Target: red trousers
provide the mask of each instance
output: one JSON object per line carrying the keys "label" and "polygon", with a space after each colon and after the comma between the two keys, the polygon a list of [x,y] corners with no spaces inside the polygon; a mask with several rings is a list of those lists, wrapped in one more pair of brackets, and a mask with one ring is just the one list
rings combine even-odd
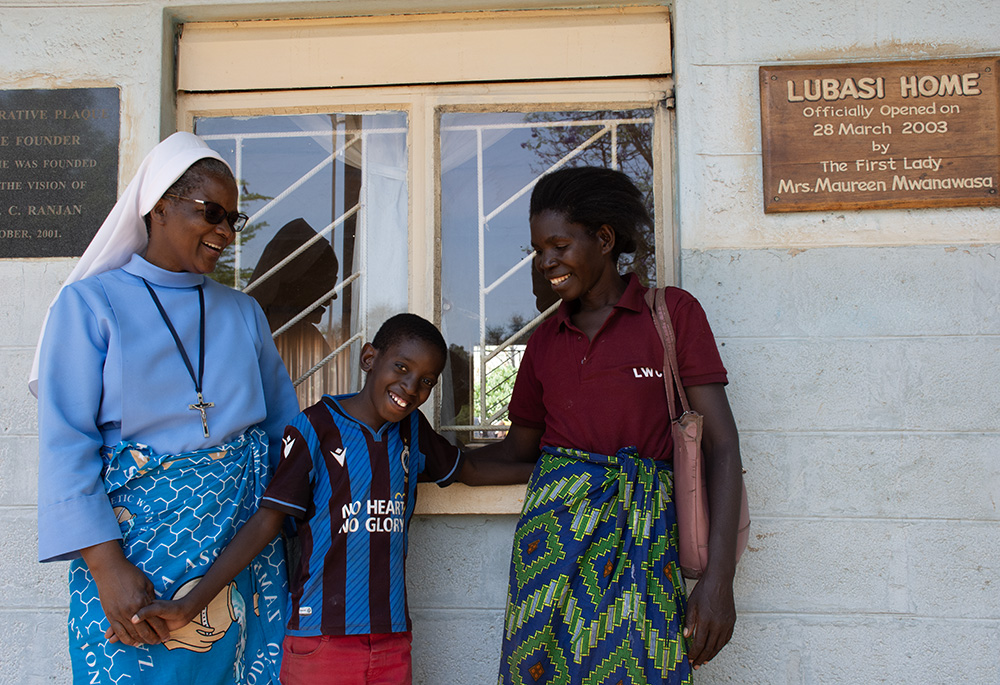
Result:
{"label": "red trousers", "polygon": [[334,685],[412,685],[411,652],[411,632],[400,633],[305,637],[288,635],[284,638],[280,680],[283,685],[316,685],[327,683]]}

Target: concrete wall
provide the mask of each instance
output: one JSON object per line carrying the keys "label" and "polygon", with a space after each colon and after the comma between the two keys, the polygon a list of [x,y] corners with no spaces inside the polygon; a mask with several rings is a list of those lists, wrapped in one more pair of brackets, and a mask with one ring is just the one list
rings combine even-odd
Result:
{"label": "concrete wall", "polygon": [[[35,509],[37,490],[37,434],[34,398],[26,390],[26,381],[44,311],[75,260],[0,260],[0,546],[0,683],[70,682],[65,622],[68,599],[66,584],[67,564],[37,564]],[[48,3],[2,2],[0,10],[0,89],[120,86],[122,114],[120,155],[125,183],[147,150],[159,140],[160,114],[162,9],[154,4],[117,3],[61,7]]]}
{"label": "concrete wall", "polygon": [[[1000,21],[988,0],[848,2],[801,0],[676,0],[673,4],[677,98],[679,207],[683,285],[700,298],[712,322],[731,376],[730,396],[741,431],[755,529],[737,576],[738,625],[731,645],[698,675],[698,683],[1000,683],[1000,596],[992,582],[1000,575],[1000,369],[1000,210],[970,208],[797,213],[765,216],[762,211],[759,112],[756,70],[760,64],[965,56],[999,52]],[[207,3],[198,9],[161,1],[62,3],[0,0],[0,89],[119,85],[122,89],[122,177],[127,180],[170,116],[169,65],[164,72],[165,13],[199,19],[539,6],[543,3],[445,0],[426,2]],[[34,404],[24,387],[41,315],[72,261],[0,260],[0,683],[69,682],[65,638],[65,566],[36,564],[34,513],[37,445]],[[415,622],[416,681],[427,685],[494,682],[514,516],[424,516],[413,523],[409,594]]]}
{"label": "concrete wall", "polygon": [[808,683],[1000,683],[1000,596],[993,584],[1000,566],[997,501],[1000,497],[1000,423],[997,360],[1000,355],[1000,213],[995,209],[938,209],[763,214],[757,69],[761,64],[955,57],[997,52],[998,24],[986,15],[986,1],[960,1],[943,6],[925,2],[675,2],[677,103],[683,285],[699,296],[712,321],[733,379],[729,392],[740,427],[754,522],[750,545],[738,572],[737,599],[740,617],[732,644],[704,672],[703,682]]}

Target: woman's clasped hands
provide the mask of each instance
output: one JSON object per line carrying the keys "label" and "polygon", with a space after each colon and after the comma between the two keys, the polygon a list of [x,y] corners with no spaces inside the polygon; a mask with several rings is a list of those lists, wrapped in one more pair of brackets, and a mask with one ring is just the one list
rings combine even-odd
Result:
{"label": "woman's clasped hands", "polygon": [[160,644],[169,638],[169,628],[161,618],[154,616],[136,623],[132,620],[139,610],[156,600],[153,584],[140,569],[126,559],[117,541],[109,541],[81,551],[97,585],[101,605],[110,625],[105,634],[110,641],[135,646],[142,644]]}

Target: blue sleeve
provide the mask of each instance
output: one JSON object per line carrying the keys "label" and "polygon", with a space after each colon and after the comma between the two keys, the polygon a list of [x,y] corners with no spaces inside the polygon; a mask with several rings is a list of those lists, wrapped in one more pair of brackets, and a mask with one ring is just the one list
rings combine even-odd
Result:
{"label": "blue sleeve", "polygon": [[261,426],[269,437],[269,461],[273,471],[281,460],[281,442],[285,427],[299,412],[299,408],[297,396],[285,366],[275,346],[265,315],[255,300],[249,298],[252,304],[255,316],[255,322],[260,342],[258,356],[262,385],[267,411],[267,415]]}
{"label": "blue sleeve", "polygon": [[103,371],[111,325],[111,319],[98,317],[78,289],[66,288],[51,310],[41,350],[38,392],[39,446],[38,543],[40,562],[78,558],[80,549],[121,537],[120,529],[101,480],[102,462],[100,451],[103,440],[97,424],[103,385]]}
{"label": "blue sleeve", "polygon": [[411,417],[411,431],[413,420],[417,422],[417,448],[422,460],[420,467],[420,479],[434,482],[441,487],[449,485],[458,477],[462,456],[461,451],[433,429],[423,413],[418,408]]}

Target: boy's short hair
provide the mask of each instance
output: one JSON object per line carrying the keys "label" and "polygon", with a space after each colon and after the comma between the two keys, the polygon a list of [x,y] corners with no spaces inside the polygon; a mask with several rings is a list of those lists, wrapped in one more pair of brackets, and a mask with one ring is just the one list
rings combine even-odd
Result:
{"label": "boy's short hair", "polygon": [[406,339],[416,339],[426,342],[439,350],[444,361],[448,358],[448,350],[446,342],[437,327],[429,321],[415,314],[409,313],[401,313],[391,317],[382,324],[371,343],[376,350],[384,351]]}

